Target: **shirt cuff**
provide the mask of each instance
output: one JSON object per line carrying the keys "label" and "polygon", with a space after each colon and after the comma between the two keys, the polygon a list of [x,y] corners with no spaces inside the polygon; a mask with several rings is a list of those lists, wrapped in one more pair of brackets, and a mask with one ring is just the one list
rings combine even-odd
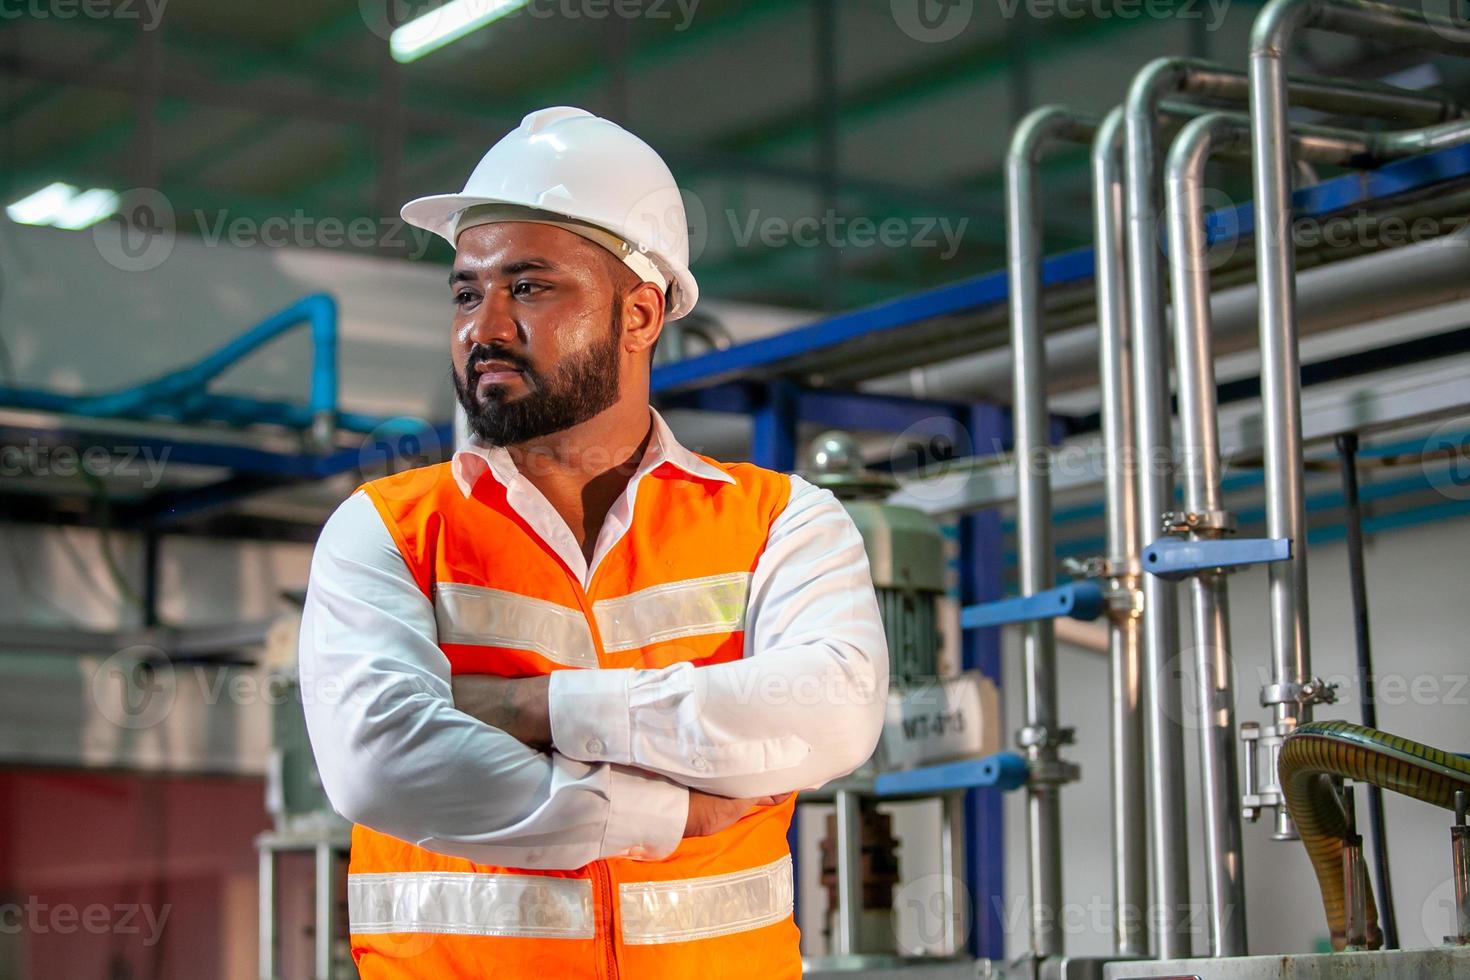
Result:
{"label": "shirt cuff", "polygon": [[631,714],[628,686],[632,671],[628,669],[564,669],[551,672],[548,689],[548,709],[552,740],[556,750],[569,758],[585,762],[631,763]]}
{"label": "shirt cuff", "polygon": [[682,841],[687,820],[689,789],[660,776],[612,765],[610,771],[608,816],[602,848],[602,857],[627,857],[638,860],[660,860],[671,854]]}

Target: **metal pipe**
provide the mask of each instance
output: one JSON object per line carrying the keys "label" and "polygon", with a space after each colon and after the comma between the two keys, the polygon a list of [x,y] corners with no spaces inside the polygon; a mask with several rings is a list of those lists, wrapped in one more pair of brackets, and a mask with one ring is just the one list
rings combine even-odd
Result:
{"label": "metal pipe", "polygon": [[[1289,96],[1285,61],[1296,30],[1311,26],[1456,54],[1470,53],[1470,26],[1418,11],[1359,0],[1272,0],[1257,17],[1252,29],[1249,64],[1254,196],[1257,222],[1256,245],[1260,340],[1268,536],[1292,540],[1291,559],[1269,566],[1269,602],[1272,674],[1260,700],[1273,711],[1272,745],[1276,745],[1300,723],[1310,720],[1312,701],[1322,699],[1325,688],[1311,681],[1310,660],[1298,335],[1295,312],[1295,255],[1290,233],[1290,178],[1287,124]],[[1297,836],[1285,808],[1276,807],[1276,838]]]}
{"label": "metal pipe", "polygon": [[861,880],[861,848],[862,826],[860,800],[857,793],[840,789],[835,795],[835,847],[837,890],[836,924],[833,933],[833,954],[838,955],[852,955],[856,953],[863,906],[863,896]]}
{"label": "metal pipe", "polygon": [[1365,949],[1368,944],[1368,901],[1362,849],[1362,837],[1356,832],[1355,809],[1355,787],[1351,780],[1344,780],[1341,789],[1341,799],[1346,831],[1343,838],[1342,865],[1345,918],[1345,946],[1350,949]]}
{"label": "metal pipe", "polygon": [[[1021,594],[1030,595],[1053,586],[1055,574],[1051,533],[1050,442],[1045,390],[1046,373],[1040,298],[1042,246],[1037,162],[1044,149],[1060,141],[1088,142],[1097,124],[1090,118],[1053,105],[1030,112],[1018,125],[1012,137],[1005,164],[1008,262],[1012,344],[1015,354],[1013,420],[1015,454],[1018,462],[1017,535]],[[1023,635],[1026,725],[1021,738],[1033,771],[1027,787],[1028,870],[1033,954],[1040,959],[1062,954],[1062,937],[1058,927],[1062,886],[1059,792],[1063,781],[1057,761],[1062,732],[1058,724],[1055,639],[1050,619],[1028,622]]]}
{"label": "metal pipe", "polygon": [[[1246,143],[1247,133],[1240,119],[1212,113],[1189,122],[1174,142],[1167,164],[1168,238],[1173,303],[1184,507],[1195,529],[1190,537],[1217,537],[1228,531],[1221,490],[1221,464],[1209,302],[1209,253],[1204,221],[1204,169],[1213,150]],[[1239,794],[1236,766],[1234,709],[1228,625],[1228,593],[1223,573],[1211,572],[1191,577],[1193,642],[1196,659],[1197,711],[1200,739],[1210,956],[1243,956],[1247,951]]]}
{"label": "metal pipe", "polygon": [[[1358,437],[1356,433],[1341,433],[1336,438],[1344,500],[1344,516],[1353,616],[1359,701],[1363,726],[1376,729],[1378,725],[1374,692],[1374,676],[1365,571],[1362,517],[1357,469]],[[1391,949],[1399,948],[1395,906],[1393,902],[1382,791],[1380,787],[1370,783],[1367,788],[1369,828],[1373,844],[1373,869],[1385,947]]]}
{"label": "metal pipe", "polygon": [[[1204,223],[1204,171],[1211,154],[1236,152],[1249,145],[1249,117],[1236,113],[1211,113],[1188,122],[1173,144],[1167,165],[1168,231],[1181,428],[1180,448],[1186,526],[1194,538],[1223,536],[1232,524],[1223,508],[1221,458],[1214,372],[1208,243]],[[1206,844],[1211,956],[1242,956],[1246,951],[1239,798],[1234,737],[1234,698],[1231,684],[1227,590],[1222,574],[1208,572],[1191,578],[1194,647],[1196,652]],[[1297,126],[1289,135],[1293,159],[1336,164],[1379,163],[1378,148],[1397,155],[1418,144],[1417,133],[1395,134],[1395,139],[1376,141],[1367,134],[1336,128]],[[1437,139],[1454,131],[1470,134],[1470,122],[1432,127]]]}
{"label": "metal pipe", "polygon": [[[1140,482],[1139,513],[1144,536],[1152,537],[1164,512],[1173,508],[1173,488],[1167,355],[1164,334],[1159,251],[1157,246],[1158,200],[1156,117],[1164,98],[1183,94],[1206,98],[1239,98],[1240,75],[1191,59],[1164,59],[1153,60],[1132,81],[1126,103],[1127,235],[1138,453],[1146,474]],[[1163,959],[1190,956],[1189,938],[1182,932],[1189,895],[1187,842],[1177,831],[1186,821],[1180,694],[1175,660],[1178,641],[1176,594],[1172,583],[1156,576],[1144,577],[1145,730],[1148,759],[1150,852],[1157,931],[1154,953]],[[1386,97],[1380,104],[1359,85],[1340,97],[1355,108],[1393,113],[1402,105]],[[1334,104],[1323,84],[1311,79],[1300,89],[1302,99],[1321,100],[1324,107]],[[1278,820],[1287,819],[1278,807]]]}
{"label": "metal pipe", "polygon": [[[1142,472],[1137,495],[1141,533],[1151,539],[1157,530],[1161,514],[1172,507],[1173,489],[1170,456],[1168,378],[1159,273],[1160,256],[1156,239],[1158,183],[1155,116],[1164,95],[1182,89],[1186,68],[1180,61],[1154,61],[1134,78],[1125,105],[1126,240],[1137,451]],[[1185,958],[1192,952],[1184,926],[1189,893],[1187,840],[1178,830],[1186,825],[1180,691],[1174,659],[1177,643],[1177,609],[1173,583],[1156,576],[1144,576],[1143,648],[1148,827],[1151,859],[1153,954],[1162,959]]]}
{"label": "metal pipe", "polygon": [[[1451,235],[1329,263],[1303,271],[1298,278],[1299,326],[1304,336],[1470,297],[1470,228]],[[976,398],[1010,382],[1013,356],[1007,345],[864,383],[863,390],[930,398]],[[1098,325],[1090,323],[1047,334],[1046,345],[1049,394],[1086,388],[1094,382],[1101,339]],[[1212,297],[1216,350],[1220,355],[1256,348],[1257,292],[1253,282],[1218,290]]]}
{"label": "metal pipe", "polygon": [[1461,789],[1455,791],[1454,798],[1455,823],[1452,827],[1452,868],[1455,896],[1455,933],[1445,941],[1462,945],[1470,943],[1470,827],[1467,823],[1467,805],[1470,801],[1470,794]]}
{"label": "metal pipe", "polygon": [[1138,600],[1141,542],[1137,517],[1138,466],[1134,430],[1133,390],[1130,380],[1129,331],[1124,256],[1125,250],[1122,160],[1123,110],[1118,106],[1105,116],[1092,142],[1091,159],[1095,247],[1095,285],[1099,331],[1098,357],[1101,394],[1101,422],[1106,458],[1105,485],[1106,549],[1114,597],[1107,627],[1110,674],[1110,765],[1114,878],[1114,952],[1120,957],[1144,957],[1148,953],[1143,914],[1148,900],[1143,734],[1141,704],[1141,611]]}

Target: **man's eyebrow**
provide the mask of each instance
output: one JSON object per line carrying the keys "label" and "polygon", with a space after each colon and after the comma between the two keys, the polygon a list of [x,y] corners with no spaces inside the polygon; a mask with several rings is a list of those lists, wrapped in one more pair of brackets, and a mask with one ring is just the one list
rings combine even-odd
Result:
{"label": "man's eyebrow", "polygon": [[559,268],[553,261],[540,256],[530,256],[507,263],[500,268],[501,274],[514,275],[522,272],[534,270],[555,271]]}
{"label": "man's eyebrow", "polygon": [[[506,263],[498,268],[498,274],[505,276],[513,276],[523,272],[538,270],[552,272],[559,270],[559,266],[550,260],[540,256],[529,256]],[[476,282],[480,277],[479,273],[468,269],[455,269],[449,274],[448,284],[452,287],[461,282]]]}

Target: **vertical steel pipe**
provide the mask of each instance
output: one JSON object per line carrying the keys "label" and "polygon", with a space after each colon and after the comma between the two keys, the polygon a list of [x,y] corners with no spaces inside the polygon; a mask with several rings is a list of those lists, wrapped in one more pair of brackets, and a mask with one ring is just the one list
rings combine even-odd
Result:
{"label": "vertical steel pipe", "polygon": [[1141,543],[1137,511],[1138,462],[1134,434],[1134,411],[1130,364],[1125,252],[1122,151],[1123,111],[1119,106],[1105,116],[1091,144],[1091,161],[1095,246],[1095,287],[1099,333],[1099,363],[1102,431],[1106,458],[1104,483],[1107,556],[1114,600],[1109,615],[1111,833],[1114,858],[1114,953],[1120,957],[1140,958],[1148,954],[1144,916],[1148,898],[1141,676],[1141,611],[1138,601]]}
{"label": "vertical steel pipe", "polygon": [[[1159,188],[1156,116],[1163,96],[1183,90],[1188,68],[1181,62],[1165,59],[1150,63],[1133,79],[1125,106],[1126,235],[1136,438],[1139,465],[1138,516],[1144,541],[1157,536],[1162,513],[1174,507],[1167,350],[1165,346],[1157,226]],[[1176,598],[1173,582],[1154,576],[1144,576],[1143,656],[1149,840],[1151,858],[1153,951],[1157,958],[1174,959],[1190,956],[1192,949],[1184,929],[1189,892],[1187,839],[1180,829],[1187,826],[1180,691],[1175,660],[1178,636]]]}
{"label": "vertical steel pipe", "polygon": [[[1180,452],[1185,511],[1214,521],[1213,536],[1223,532],[1226,524],[1221,491],[1221,464],[1212,340],[1208,241],[1205,228],[1204,169],[1212,151],[1233,142],[1244,144],[1249,136],[1232,118],[1211,113],[1188,122],[1172,146],[1166,169],[1168,239],[1174,320],[1179,415],[1181,431]],[[1228,627],[1227,589],[1223,573],[1209,572],[1191,577],[1193,643],[1196,662],[1196,720],[1199,728],[1210,956],[1243,956],[1247,951],[1239,792],[1236,764],[1234,701]]]}
{"label": "vertical steel pipe", "polygon": [[[1129,299],[1138,457],[1144,473],[1139,482],[1138,508],[1141,531],[1146,542],[1158,534],[1162,514],[1173,509],[1174,488],[1168,376],[1158,235],[1159,200],[1157,118],[1164,98],[1183,95],[1236,100],[1251,83],[1239,74],[1193,60],[1164,58],[1150,63],[1133,78],[1125,105],[1126,198]],[[1145,575],[1143,624],[1149,840],[1156,932],[1153,952],[1164,959],[1190,956],[1189,937],[1183,933],[1189,890],[1187,845],[1178,828],[1186,825],[1180,691],[1176,658],[1178,641],[1176,594],[1171,581]],[[1405,103],[1401,94],[1356,84],[1334,94],[1330,81],[1304,79],[1293,81],[1304,101],[1326,110],[1339,102],[1344,110],[1380,114],[1413,111],[1418,119],[1442,118],[1453,110],[1442,100],[1424,97]]]}
{"label": "vertical steel pipe", "polygon": [[[1017,515],[1020,591],[1025,596],[1053,587],[1055,576],[1051,521],[1049,416],[1046,401],[1046,371],[1041,312],[1042,240],[1037,162],[1045,147],[1059,141],[1090,141],[1096,122],[1058,106],[1046,106],[1027,114],[1014,131],[1004,166],[1012,349],[1014,353],[1013,427],[1018,478]],[[1023,635],[1025,723],[1021,739],[1033,769],[1027,790],[1028,871],[1033,955],[1042,958],[1062,955],[1062,937],[1058,928],[1062,881],[1058,749],[1062,735],[1058,721],[1055,637],[1050,619],[1028,622]]]}
{"label": "vertical steel pipe", "polygon": [[[1296,31],[1309,26],[1457,54],[1470,53],[1470,26],[1410,9],[1359,0],[1272,0],[1255,19],[1250,42],[1249,71],[1257,271],[1268,536],[1292,541],[1291,559],[1269,566],[1269,602],[1272,677],[1262,693],[1262,703],[1273,711],[1274,744],[1311,716],[1311,687],[1300,393],[1300,365],[1295,307],[1295,256],[1291,233],[1287,58]],[[1296,836],[1284,806],[1276,808],[1277,838]]]}
{"label": "vertical steel pipe", "polygon": [[862,825],[860,799],[855,791],[840,790],[835,795],[835,843],[837,903],[833,933],[832,953],[836,955],[852,955],[858,952],[858,939],[863,907],[862,876]]}

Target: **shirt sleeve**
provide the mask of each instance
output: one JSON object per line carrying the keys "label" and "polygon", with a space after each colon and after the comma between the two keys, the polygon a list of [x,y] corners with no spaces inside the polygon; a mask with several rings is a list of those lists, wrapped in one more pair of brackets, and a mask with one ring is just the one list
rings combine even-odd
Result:
{"label": "shirt sleeve", "polygon": [[887,645],[861,535],[834,495],[793,475],[791,499],[770,530],[767,545],[752,575],[745,630],[745,658],[735,662],[699,667],[685,662],[661,669],[571,670],[553,673],[549,690],[551,729],[556,748],[574,759],[631,765],[667,776],[690,788],[732,797],[758,796],[814,788],[854,770],[869,758],[881,733],[888,680]]}
{"label": "shirt sleeve", "polygon": [[687,811],[688,790],[662,777],[620,766],[573,760],[559,753],[544,754],[453,707],[449,662],[439,647],[433,605],[418,587],[373,503],[361,492],[344,502],[325,525],[313,558],[300,640],[300,673],[307,727],[325,790],[334,807],[348,819],[434,851],[489,864],[526,868],[575,869],[596,859],[617,856],[656,859],[671,853],[682,837]]}

